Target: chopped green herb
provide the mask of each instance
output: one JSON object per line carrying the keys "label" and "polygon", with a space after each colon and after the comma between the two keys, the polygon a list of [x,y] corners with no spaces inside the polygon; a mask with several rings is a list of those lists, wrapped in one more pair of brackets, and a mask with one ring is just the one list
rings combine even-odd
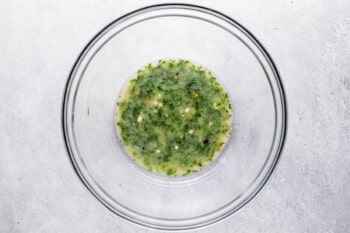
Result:
{"label": "chopped green herb", "polygon": [[155,64],[148,64],[143,70],[139,70],[136,77],[130,81],[117,103],[117,123],[119,136],[126,150],[135,161],[150,171],[170,176],[185,175],[198,171],[208,165],[222,151],[231,131],[231,106],[228,94],[224,90],[210,71],[184,60],[163,60]]}

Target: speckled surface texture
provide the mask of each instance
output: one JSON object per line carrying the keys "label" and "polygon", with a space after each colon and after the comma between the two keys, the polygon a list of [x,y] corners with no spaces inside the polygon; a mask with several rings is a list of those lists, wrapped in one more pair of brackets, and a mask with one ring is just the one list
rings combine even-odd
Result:
{"label": "speckled surface texture", "polygon": [[[197,1],[185,1],[206,6],[222,12],[234,18],[254,34],[271,54],[280,72],[287,96],[289,125],[286,143],[281,159],[270,180],[256,198],[241,210],[226,220],[207,228],[193,231],[198,233],[213,232],[349,232],[350,222],[350,31],[350,0],[326,1],[276,0],[260,1],[256,0],[240,1]],[[116,18],[132,10],[161,1],[104,1],[90,0],[86,1],[2,0],[0,4],[0,131],[0,232],[79,232],[90,233],[107,232],[150,233],[154,231],[131,224],[114,215],[99,203],[80,182],[71,165],[64,144],[61,127],[61,107],[64,88],[70,70],[78,54],[95,33]]]}

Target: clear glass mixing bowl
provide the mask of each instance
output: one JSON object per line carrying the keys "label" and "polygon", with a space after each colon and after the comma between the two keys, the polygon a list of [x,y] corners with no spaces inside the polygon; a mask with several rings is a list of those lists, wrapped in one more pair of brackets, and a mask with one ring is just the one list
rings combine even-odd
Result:
{"label": "clear glass mixing bowl", "polygon": [[[239,24],[230,18],[218,12],[198,6],[179,4],[167,4],[148,7],[132,12],[114,21],[95,36],[80,54],[71,72],[66,89],[63,110],[63,126],[66,143],[71,160],[77,173],[90,192],[105,206],[118,215],[135,223],[158,229],[171,230],[191,229],[205,226],[223,219],[238,210],[253,198],[266,182],[276,164],[283,145],[286,128],[286,107],[282,86],[276,68],[268,54],[254,37]],[[160,59],[183,59],[192,61],[205,67],[212,71],[229,94],[233,109],[233,128],[232,135],[224,151],[212,164],[196,174],[178,178],[160,176],[146,171],[134,163],[123,149],[118,139],[115,127],[116,102],[122,89],[136,71],[145,65]]]}

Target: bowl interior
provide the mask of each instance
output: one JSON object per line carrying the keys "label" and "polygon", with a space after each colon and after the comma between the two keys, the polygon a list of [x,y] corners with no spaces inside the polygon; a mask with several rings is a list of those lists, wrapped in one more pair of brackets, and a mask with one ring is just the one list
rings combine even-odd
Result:
{"label": "bowl interior", "polygon": [[[97,35],[82,53],[73,69],[67,89],[64,117],[64,126],[67,144],[73,163],[82,179],[92,193],[112,211],[132,221],[145,225],[163,229],[182,228],[189,228],[213,222],[237,210],[255,194],[267,179],[277,159],[283,139],[285,119],[284,99],[276,71],[266,54],[255,40],[239,25],[222,15],[203,8],[181,5],[168,5],[147,8],[133,13],[114,22]],[[118,139],[115,128],[116,103],[121,91],[138,69],[160,59],[185,59],[201,65],[212,71],[229,94],[233,109],[233,128],[232,135],[224,151],[212,165],[198,173],[184,178],[168,178],[154,175],[142,169],[133,163],[123,149]]]}

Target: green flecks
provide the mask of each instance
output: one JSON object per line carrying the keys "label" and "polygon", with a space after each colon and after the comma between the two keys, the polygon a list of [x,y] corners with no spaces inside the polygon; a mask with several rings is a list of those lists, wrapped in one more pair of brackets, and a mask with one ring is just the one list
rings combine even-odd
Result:
{"label": "green flecks", "polygon": [[167,170],[166,174],[169,176],[175,175],[176,174],[176,170],[171,168]]}
{"label": "green flecks", "polygon": [[137,77],[131,80],[129,85],[124,91],[117,104],[117,125],[122,143],[131,156],[139,163],[150,171],[156,172],[170,176],[185,175],[198,171],[210,163],[222,149],[230,133],[231,125],[231,106],[228,95],[223,89],[210,71],[184,60],[162,60],[155,64],[148,64],[145,69],[137,71]]}

